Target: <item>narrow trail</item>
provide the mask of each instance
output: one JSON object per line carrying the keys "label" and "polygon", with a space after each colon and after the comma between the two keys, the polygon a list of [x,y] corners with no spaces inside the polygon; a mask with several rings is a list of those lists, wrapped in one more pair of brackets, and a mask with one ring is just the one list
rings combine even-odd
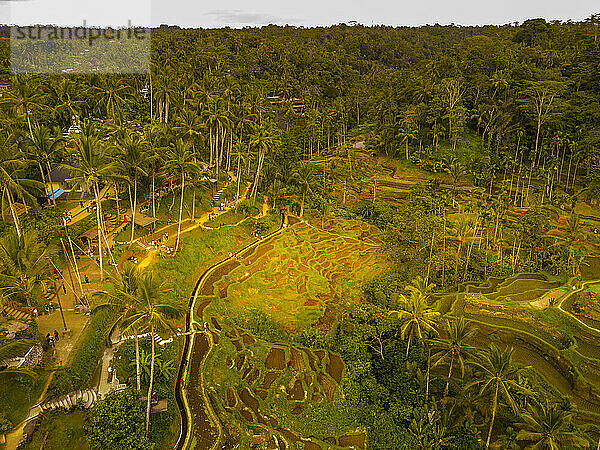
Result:
{"label": "narrow trail", "polygon": [[[237,256],[255,248],[267,242],[287,228],[288,222],[288,216],[284,214],[280,227],[275,231],[261,239],[255,241],[234,253],[230,256],[208,268],[199,279],[191,296],[187,318],[186,331],[191,333],[187,337],[179,371],[179,378],[184,383],[177,383],[176,397],[182,420],[181,432],[175,449],[189,449],[194,439],[194,416],[188,400],[190,393],[190,388],[196,388],[201,395],[202,404],[202,410],[209,413],[212,428],[207,427],[202,430],[203,436],[195,436],[197,439],[196,448],[204,448],[217,449],[222,435],[221,424],[214,412],[206,395],[204,385],[204,364],[214,345],[211,332],[202,326],[204,309],[209,305],[210,301],[197,306],[198,297],[202,291],[204,286],[216,270],[229,264],[234,268],[238,266]],[[217,429],[217,438],[211,438],[211,429]],[[189,386],[190,379],[196,382],[199,386]],[[198,447],[198,442],[204,443],[206,447]],[[206,418],[196,418],[197,422],[202,419],[206,422]],[[206,342],[198,341],[202,337]],[[195,415],[203,413],[197,410]],[[218,273],[220,279],[224,274]],[[191,378],[199,375],[199,379]],[[198,329],[203,331],[192,331]],[[212,284],[218,280],[213,280]]]}
{"label": "narrow trail", "polygon": [[563,313],[568,315],[576,321],[585,328],[595,333],[600,334],[600,329],[590,326],[570,312],[563,309],[563,303],[574,294],[582,292],[587,286],[593,284],[600,283],[600,279],[595,280],[591,280],[582,283],[579,289],[569,291],[569,294],[565,295],[559,304],[558,309]]}
{"label": "narrow trail", "polygon": [[[203,213],[192,221],[192,219],[188,218],[182,221],[182,225],[181,236],[198,228],[213,229],[209,227],[205,226],[206,222],[235,209],[226,209],[220,212],[218,206],[216,206],[210,210]],[[147,254],[138,264],[138,270],[143,270],[150,266],[155,257],[159,251],[152,248],[147,249]],[[175,224],[168,224],[154,231],[154,236],[159,234],[168,228],[173,226]],[[248,184],[240,197],[240,202],[244,199],[246,199],[249,192],[249,186]],[[147,236],[134,239],[131,243],[141,243],[141,240],[147,238]],[[247,217],[237,223],[223,226],[236,226],[248,219]],[[266,212],[263,204],[262,216],[266,215],[269,209],[267,204]],[[183,224],[193,222],[190,226],[183,228]],[[175,235],[170,238],[175,240]],[[260,213],[257,217],[261,217]]]}

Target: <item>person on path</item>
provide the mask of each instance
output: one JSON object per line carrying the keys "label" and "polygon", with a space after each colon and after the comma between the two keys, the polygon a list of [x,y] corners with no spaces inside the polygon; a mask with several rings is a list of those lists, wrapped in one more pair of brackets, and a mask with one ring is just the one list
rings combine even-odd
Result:
{"label": "person on path", "polygon": [[87,274],[84,275],[85,283],[88,284],[89,284],[89,279],[87,275]]}
{"label": "person on path", "polygon": [[34,318],[37,318],[38,316],[38,312],[37,308],[34,308],[33,313]]}
{"label": "person on path", "polygon": [[81,200],[79,201],[80,207],[82,210],[83,208],[83,201]]}
{"label": "person on path", "polygon": [[59,340],[59,334],[57,330],[54,330],[54,339],[57,343]]}

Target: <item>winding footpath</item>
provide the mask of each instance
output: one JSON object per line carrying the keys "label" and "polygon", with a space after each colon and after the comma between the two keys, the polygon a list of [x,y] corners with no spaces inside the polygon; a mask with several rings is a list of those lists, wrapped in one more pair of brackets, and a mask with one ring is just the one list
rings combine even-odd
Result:
{"label": "winding footpath", "polygon": [[[217,448],[222,436],[222,427],[207,398],[204,385],[204,363],[214,344],[211,333],[203,324],[203,311],[211,302],[205,300],[198,306],[198,297],[203,294],[205,286],[216,271],[219,279],[226,274],[218,274],[217,269],[225,268],[228,264],[232,266],[228,273],[240,264],[236,258],[243,253],[244,255],[271,240],[287,228],[289,221],[288,214],[283,214],[282,223],[277,230],[237,251],[230,256],[208,268],[199,279],[190,298],[189,309],[186,319],[186,341],[179,369],[179,382],[176,388],[176,398],[181,418],[181,431],[175,449],[199,448],[212,449]],[[202,405],[202,411],[193,409],[190,404],[189,397],[200,393]],[[207,285],[209,289],[216,280]],[[198,433],[194,433],[195,427]],[[216,436],[213,435],[216,428]]]}
{"label": "winding footpath", "polygon": [[590,326],[570,312],[563,309],[563,303],[573,295],[581,292],[589,285],[593,284],[600,283],[600,279],[595,280],[591,280],[582,283],[579,289],[569,291],[569,294],[565,295],[559,304],[558,309],[565,314],[566,314],[572,318],[585,328],[593,332],[600,334],[600,329]]}

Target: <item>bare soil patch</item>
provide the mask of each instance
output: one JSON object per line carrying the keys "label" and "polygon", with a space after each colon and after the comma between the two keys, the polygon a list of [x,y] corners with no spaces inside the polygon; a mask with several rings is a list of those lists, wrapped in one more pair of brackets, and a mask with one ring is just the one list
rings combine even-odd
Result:
{"label": "bare soil patch", "polygon": [[226,393],[227,399],[227,403],[228,407],[233,408],[237,406],[237,397],[236,397],[234,389],[230,386],[227,390],[227,395]]}
{"label": "bare soil patch", "polygon": [[335,391],[337,386],[333,380],[326,375],[321,372],[317,373],[317,381],[322,387],[326,397],[329,402],[333,402],[335,395]]}
{"label": "bare soil patch", "polygon": [[290,349],[291,353],[292,366],[295,370],[299,371],[303,371],[305,368],[305,362],[301,352],[295,348],[291,347]]}
{"label": "bare soil patch", "polygon": [[242,340],[245,346],[253,345],[256,343],[256,339],[252,336],[248,334],[243,334],[242,336]]}
{"label": "bare soil patch", "polygon": [[259,403],[257,399],[251,394],[248,388],[244,388],[239,392],[239,396],[243,403],[247,406],[254,411],[254,412],[258,417],[258,411]]}
{"label": "bare soil patch", "polygon": [[282,372],[276,371],[265,372],[264,378],[261,384],[261,388],[264,389],[269,389],[274,381],[281,376]]}
{"label": "bare soil patch", "polygon": [[297,379],[288,394],[288,399],[291,400],[300,401],[304,400],[304,389],[302,385],[302,381],[299,379]]}
{"label": "bare soil patch", "polygon": [[366,439],[364,434],[359,434],[357,435],[344,435],[339,438],[339,446],[344,447],[353,447],[357,449],[365,449],[365,443]]}
{"label": "bare soil patch", "polygon": [[232,343],[235,347],[238,352],[242,351],[243,350],[243,346],[241,344],[239,340],[235,339],[230,341],[232,342]]}
{"label": "bare soil patch", "polygon": [[566,290],[561,288],[562,289],[556,289],[547,293],[541,298],[537,300],[529,303],[531,306],[537,309],[544,309],[548,307],[550,303],[555,301],[567,292]]}
{"label": "bare soil patch", "polygon": [[269,351],[266,358],[265,365],[267,369],[282,370],[286,367],[285,354],[285,350],[281,348],[273,347]]}
{"label": "bare soil patch", "polygon": [[334,353],[329,353],[329,361],[326,367],[327,373],[339,384],[341,380],[344,368],[344,364],[342,358],[338,355]]}
{"label": "bare soil patch", "polygon": [[237,371],[240,371],[242,367],[245,360],[245,355],[243,354],[238,354],[235,359],[235,364]]}

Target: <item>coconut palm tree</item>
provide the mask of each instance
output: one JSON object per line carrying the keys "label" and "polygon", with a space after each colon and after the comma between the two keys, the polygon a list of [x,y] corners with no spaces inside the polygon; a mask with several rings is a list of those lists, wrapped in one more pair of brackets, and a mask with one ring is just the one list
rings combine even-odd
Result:
{"label": "coconut palm tree", "polygon": [[175,143],[171,145],[167,151],[166,158],[166,168],[173,173],[181,175],[181,196],[179,212],[178,227],[176,249],[179,249],[183,206],[186,175],[189,172],[200,172],[201,168],[200,164],[194,161],[194,156],[188,145],[182,140],[182,139],[178,139]]}
{"label": "coconut palm tree", "polygon": [[100,183],[115,175],[118,162],[109,157],[105,144],[98,134],[94,129],[94,126],[89,123],[86,125],[87,131],[78,135],[71,143],[71,151],[75,158],[75,166],[63,165],[63,168],[72,174],[71,183],[75,186],[79,186],[89,191],[90,187],[93,191],[96,203],[96,216],[98,231],[98,252],[100,267],[100,279],[103,280],[103,254],[102,250],[103,226],[100,192]]}
{"label": "coconut palm tree", "polygon": [[533,444],[527,448],[558,450],[562,448],[588,448],[588,441],[579,434],[578,430],[574,427],[573,422],[574,413],[563,409],[556,403],[551,405],[546,398],[545,402],[533,402],[528,405],[527,411],[521,415],[523,422],[515,424],[520,430],[517,435],[517,440],[529,442],[533,442]]}
{"label": "coconut palm tree", "polygon": [[146,426],[146,438],[149,430],[151,398],[154,378],[155,354],[156,356],[154,335],[156,331],[165,330],[175,331],[170,319],[178,318],[184,312],[182,307],[169,302],[164,299],[167,289],[164,281],[160,281],[152,272],[147,272],[142,275],[138,281],[136,297],[138,301],[136,311],[128,318],[127,322],[128,326],[134,329],[148,326],[150,332],[151,342],[150,378],[147,399]]}
{"label": "coconut palm tree", "polygon": [[11,231],[0,240],[0,267],[2,271],[0,275],[0,291],[9,298],[21,295],[26,299],[27,305],[31,306],[32,297],[36,290],[44,290],[45,282],[50,278],[47,269],[47,259],[51,251],[49,247],[40,243],[37,238],[37,230],[29,230],[21,235]]}
{"label": "coconut palm tree", "polygon": [[137,390],[140,391],[140,357],[139,338],[140,328],[127,327],[125,325],[131,316],[136,313],[139,305],[137,296],[139,280],[140,276],[133,264],[126,264],[121,271],[112,273],[110,279],[113,288],[109,291],[96,291],[91,294],[94,298],[98,298],[100,302],[94,306],[92,312],[108,309],[114,312],[116,318],[107,333],[109,339],[116,328],[121,327],[125,327],[121,333],[125,333],[131,330],[135,333],[136,363],[136,372]]}
{"label": "coconut palm tree", "polygon": [[258,189],[258,183],[266,154],[272,151],[281,144],[272,127],[272,126],[266,124],[264,122],[255,127],[254,131],[250,138],[250,145],[258,150],[258,160],[256,172],[251,194],[254,202]]}
{"label": "coconut palm tree", "polygon": [[444,397],[448,397],[449,384],[451,379],[454,363],[458,362],[461,374],[464,378],[465,359],[474,348],[468,344],[476,332],[476,329],[471,328],[471,323],[463,317],[459,317],[451,322],[446,319],[446,325],[448,333],[447,337],[441,338],[436,338],[432,340],[433,344],[441,349],[433,355],[433,358],[438,360],[433,364],[433,368],[441,364],[449,359],[449,369],[444,393]]}
{"label": "coconut palm tree", "polygon": [[524,392],[527,390],[518,383],[518,376],[524,370],[515,366],[512,360],[514,349],[512,348],[504,350],[499,349],[495,344],[491,344],[487,349],[476,354],[474,360],[470,363],[473,367],[474,371],[475,380],[468,385],[466,389],[476,389],[480,396],[491,396],[491,419],[485,448],[489,448],[493,428],[498,407],[500,401],[504,401],[512,410],[515,414],[519,414],[519,410],[513,394],[515,390]]}
{"label": "coconut palm tree", "polygon": [[39,207],[34,197],[29,191],[41,190],[43,187],[39,181],[29,179],[26,174],[26,170],[31,161],[25,158],[25,155],[18,150],[10,136],[0,136],[0,183],[2,218],[4,219],[6,210],[9,210],[14,223],[17,235],[21,236],[22,233],[16,208],[15,207],[15,197],[20,199],[25,205],[29,204],[34,207]]}
{"label": "coconut palm tree", "polygon": [[302,191],[301,209],[299,217],[303,217],[305,202],[305,198],[307,193],[312,192],[311,185],[315,182],[316,176],[313,166],[308,163],[304,162],[300,162],[296,167],[296,169],[292,175],[292,180],[296,181],[300,187]]}
{"label": "coconut palm tree", "polygon": [[389,314],[395,314],[402,321],[401,332],[402,339],[408,338],[406,356],[408,356],[411,344],[415,338],[421,340],[426,332],[436,332],[436,321],[440,314],[428,305],[427,297],[418,289],[410,285],[405,288],[409,293],[408,297],[402,294],[399,294],[398,309],[390,311]]}
{"label": "coconut palm tree", "polygon": [[[118,146],[120,150],[120,163],[128,175],[129,180],[133,179],[134,188],[133,199],[130,198],[130,202],[132,211],[131,230],[131,243],[134,239],[135,225],[135,218],[137,206],[137,195],[138,179],[139,175],[147,176],[146,167],[148,160],[147,144],[137,132],[128,131],[123,138],[118,141]],[[129,186],[129,192],[131,196],[131,189]]]}
{"label": "coconut palm tree", "polygon": [[39,91],[30,81],[30,77],[21,74],[13,77],[11,87],[0,99],[0,104],[6,104],[10,106],[14,114],[20,117],[24,116],[31,136],[32,132],[32,114],[37,110],[42,109],[45,98],[45,94]]}
{"label": "coconut palm tree", "polygon": [[52,191],[51,201],[56,207],[56,203],[52,186],[50,158],[65,141],[62,139],[56,139],[52,137],[50,131],[47,127],[42,126],[33,128],[31,136],[26,139],[27,150],[31,157],[38,165],[44,187],[46,187],[46,180],[44,166],[46,166],[48,178],[48,182]]}

